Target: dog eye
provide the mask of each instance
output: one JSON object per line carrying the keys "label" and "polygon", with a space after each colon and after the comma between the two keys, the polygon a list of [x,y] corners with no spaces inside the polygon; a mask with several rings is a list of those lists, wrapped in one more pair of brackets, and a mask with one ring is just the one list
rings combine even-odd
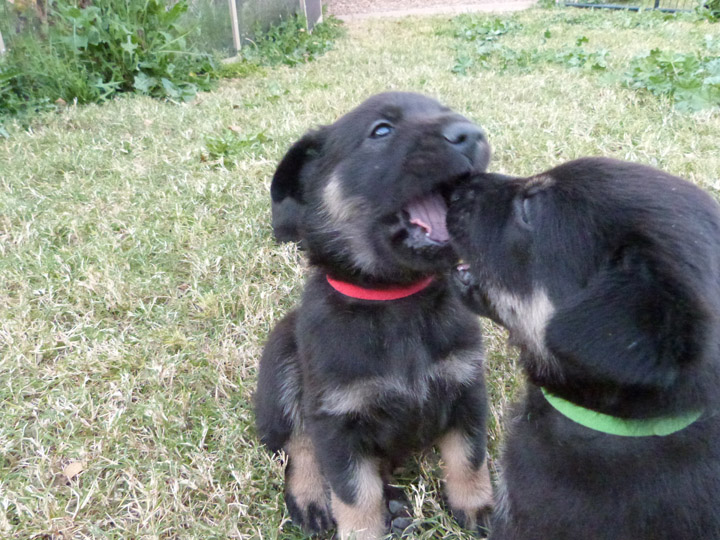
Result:
{"label": "dog eye", "polygon": [[380,138],[385,137],[391,134],[394,129],[392,125],[386,122],[381,122],[373,127],[370,137],[373,138]]}
{"label": "dog eye", "polygon": [[523,199],[523,211],[522,215],[523,221],[529,225],[530,223],[530,198],[527,198]]}
{"label": "dog eye", "polygon": [[526,228],[531,226],[532,201],[533,197],[531,196],[524,196],[520,198],[516,198],[513,202],[515,213],[521,224]]}

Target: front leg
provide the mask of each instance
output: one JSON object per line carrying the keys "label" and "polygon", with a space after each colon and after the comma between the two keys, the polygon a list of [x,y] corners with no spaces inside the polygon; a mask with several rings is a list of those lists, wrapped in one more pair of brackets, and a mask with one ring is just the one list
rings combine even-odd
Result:
{"label": "front leg", "polygon": [[[359,458],[349,469],[350,475],[343,483],[347,484],[336,491],[334,488],[331,496],[332,510],[336,520],[338,533],[341,539],[352,538],[359,540],[374,540],[380,538],[386,534],[388,521],[383,496],[383,485],[377,461],[370,458]],[[352,496],[347,497],[349,487],[352,488]]]}
{"label": "front leg", "polygon": [[326,481],[321,472],[312,441],[306,433],[297,433],[291,437],[285,449],[288,456],[285,473],[285,500],[292,522],[300,527],[306,532],[311,534],[324,532],[334,525],[331,513],[330,499]]}
{"label": "front leg", "polygon": [[494,503],[492,486],[486,460],[486,406],[484,387],[480,385],[465,394],[455,413],[456,420],[448,431],[441,438],[438,443],[443,463],[446,494],[451,511],[460,524],[467,529],[473,530],[482,536],[487,536],[489,520]]}
{"label": "front leg", "polygon": [[388,531],[389,518],[385,502],[380,459],[362,451],[363,445],[357,429],[345,429],[347,419],[343,416],[323,417],[313,424],[313,432],[319,435],[317,450],[319,460],[322,465],[324,476],[328,480],[331,490],[331,505],[333,516],[337,525],[338,536],[342,539],[375,540],[384,536]]}

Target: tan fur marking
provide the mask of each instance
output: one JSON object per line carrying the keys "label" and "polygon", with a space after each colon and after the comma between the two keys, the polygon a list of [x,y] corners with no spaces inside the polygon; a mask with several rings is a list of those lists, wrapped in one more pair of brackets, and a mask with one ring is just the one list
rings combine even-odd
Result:
{"label": "tan fur marking", "polygon": [[355,205],[350,199],[346,199],[342,192],[340,179],[333,174],[323,190],[323,200],[325,208],[330,216],[336,224],[346,222],[352,217],[355,212]]}
{"label": "tan fur marking", "polygon": [[338,533],[341,539],[375,540],[385,535],[385,517],[382,480],[378,469],[378,465],[375,461],[366,459],[357,464],[355,470],[356,491],[357,495],[355,503],[351,505],[344,503],[334,492],[331,497],[333,514],[337,523]]}
{"label": "tan fur marking", "polygon": [[513,340],[526,347],[532,352],[546,360],[550,361],[550,355],[545,346],[545,332],[548,324],[554,312],[554,307],[544,290],[540,289],[536,290],[530,297],[524,298],[503,290],[494,288],[488,291],[488,296],[496,310],[499,317],[510,330]]}
{"label": "tan fur marking", "polygon": [[413,381],[409,381],[405,378],[381,377],[370,378],[343,386],[326,392],[322,398],[321,410],[330,414],[343,414],[363,412],[372,404],[377,403],[379,398],[395,395],[413,398],[419,402],[427,399],[429,384],[435,380],[443,380],[460,386],[469,384],[476,380],[482,371],[484,355],[482,351],[473,350],[454,355],[432,365],[423,376]]}
{"label": "tan fur marking", "polygon": [[286,450],[292,461],[291,475],[288,479],[287,489],[295,499],[297,504],[302,508],[306,508],[313,502],[321,508],[327,506],[327,500],[325,488],[325,482],[316,459],[313,444],[310,438],[306,434],[293,435],[287,445]]}
{"label": "tan fur marking", "polygon": [[323,189],[323,208],[327,215],[329,224],[340,242],[348,242],[349,252],[355,264],[364,271],[373,272],[377,264],[376,255],[371,243],[367,241],[366,220],[362,218],[370,214],[365,201],[358,197],[346,197],[343,192],[340,177],[334,172]]}
{"label": "tan fur marking", "polygon": [[370,404],[376,402],[379,397],[386,394],[409,395],[411,391],[410,387],[393,378],[383,379],[384,378],[369,378],[360,382],[356,382],[325,392],[322,399],[321,411],[328,413],[340,415],[365,411]]}
{"label": "tan fur marking", "polygon": [[464,435],[457,431],[451,431],[442,438],[439,443],[440,450],[444,465],[446,489],[448,500],[452,508],[463,511],[470,522],[469,526],[473,527],[476,512],[481,509],[493,506],[493,492],[486,460],[479,468],[474,469],[470,462],[471,449]]}
{"label": "tan fur marking", "polygon": [[556,183],[555,178],[549,175],[545,174],[540,175],[529,178],[525,186],[526,190],[528,190],[531,188],[540,188],[545,189],[550,187]]}
{"label": "tan fur marking", "polygon": [[484,367],[484,349],[467,351],[450,356],[443,361],[435,364],[430,371],[430,377],[434,379],[445,380],[460,385],[465,385],[474,382],[482,374]]}

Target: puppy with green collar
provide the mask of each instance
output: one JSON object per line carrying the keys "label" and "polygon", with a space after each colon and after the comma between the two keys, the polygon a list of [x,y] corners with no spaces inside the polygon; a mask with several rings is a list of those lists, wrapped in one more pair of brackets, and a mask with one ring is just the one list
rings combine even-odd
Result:
{"label": "puppy with green collar", "polygon": [[479,174],[452,193],[447,225],[455,248],[465,261],[455,274],[455,283],[471,309],[504,325],[521,351],[520,361],[528,381],[526,396],[513,408],[501,462],[501,479],[491,535],[492,540],[706,540],[720,538],[720,280],[720,206],[704,191],[684,180],[646,166],[602,158],[587,158],[573,161],[526,179],[494,174]]}

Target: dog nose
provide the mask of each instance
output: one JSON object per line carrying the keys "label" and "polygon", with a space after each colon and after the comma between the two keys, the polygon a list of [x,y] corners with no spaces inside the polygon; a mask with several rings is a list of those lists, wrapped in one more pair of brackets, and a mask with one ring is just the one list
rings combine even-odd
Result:
{"label": "dog nose", "polygon": [[474,155],[477,149],[477,143],[484,138],[484,133],[480,128],[468,122],[456,122],[446,126],[442,132],[443,137],[460,152],[469,157]]}

